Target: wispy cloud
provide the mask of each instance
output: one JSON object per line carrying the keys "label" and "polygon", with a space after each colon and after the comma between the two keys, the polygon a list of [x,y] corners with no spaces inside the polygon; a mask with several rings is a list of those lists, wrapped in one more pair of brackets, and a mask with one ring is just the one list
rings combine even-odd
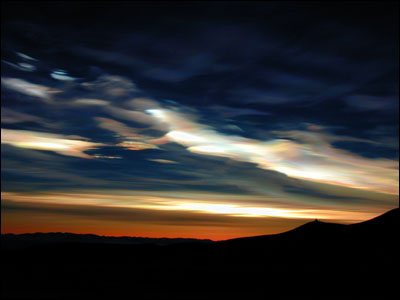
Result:
{"label": "wispy cloud", "polygon": [[105,106],[110,104],[110,102],[105,100],[100,99],[86,98],[80,98],[75,100],[74,100],[72,104],[76,105],[87,106]]}
{"label": "wispy cloud", "polygon": [[143,111],[150,109],[159,108],[160,106],[158,102],[154,100],[141,97],[143,98],[136,98],[125,102],[125,104],[133,109]]}
{"label": "wispy cloud", "polygon": [[25,60],[32,61],[38,61],[38,60],[30,56],[20,52],[16,52],[16,55]]}
{"label": "wispy cloud", "polygon": [[113,193],[105,191],[88,191],[75,193],[68,192],[36,193],[30,194],[7,192],[2,192],[2,198],[14,202],[28,202],[53,204],[84,205],[90,205],[96,207],[107,207],[131,209],[145,209],[157,211],[188,211],[200,213],[209,213],[234,217],[271,217],[309,219],[315,219],[313,218],[332,220],[361,221],[372,217],[377,214],[376,209],[371,209],[356,211],[334,209],[331,207],[323,209],[294,207],[290,208],[277,204],[263,203],[259,202],[258,205],[236,202],[232,202],[232,197],[237,199],[236,195],[225,194],[218,197],[214,194],[196,194],[184,193],[181,195],[178,193],[158,193],[142,191],[113,191]]}
{"label": "wispy cloud", "polygon": [[101,93],[108,96],[115,97],[120,97],[129,96],[133,92],[138,91],[136,85],[130,80],[121,76],[111,75],[104,75],[99,77],[99,78],[92,82],[86,82],[82,83],[82,86],[90,90],[94,90],[98,93]]}
{"label": "wispy cloud", "polygon": [[154,118],[150,115],[144,113],[140,111],[132,110],[125,109],[113,106],[111,106],[106,108],[106,111],[110,113],[111,115],[120,119],[137,122],[138,123],[148,125],[154,125],[156,124],[158,120]]}
{"label": "wispy cloud", "polygon": [[57,80],[66,81],[73,81],[77,79],[77,78],[72,77],[68,75],[67,76],[67,72],[63,70],[55,70],[49,75],[53,78]]}
{"label": "wispy cloud", "polygon": [[138,133],[141,129],[135,129],[128,126],[122,123],[108,118],[96,117],[95,119],[98,123],[99,127],[113,132],[117,134],[116,137],[122,141],[115,145],[123,147],[129,150],[137,150],[155,149],[159,148],[153,143],[146,142],[151,139],[151,137]]}
{"label": "wispy cloud", "polygon": [[253,109],[245,108],[237,108],[226,106],[217,105],[213,105],[209,107],[208,108],[212,111],[217,112],[221,114],[222,116],[227,117],[234,117],[244,115],[270,115],[270,113]]}
{"label": "wispy cloud", "polygon": [[[398,190],[398,161],[386,159],[371,159],[358,156],[347,151],[334,148],[329,142],[335,139],[325,134],[312,131],[295,132],[295,135],[302,137],[300,141],[285,138],[263,141],[236,136],[223,134],[185,117],[185,115],[165,109],[153,109],[146,111],[168,125],[169,131],[162,139],[156,140],[159,144],[169,142],[176,142],[186,147],[188,151],[200,154],[227,157],[235,160],[249,162],[257,164],[259,168],[278,171],[292,177],[344,186],[397,194]],[[287,132],[286,136],[292,138],[294,132]]]}
{"label": "wispy cloud", "polygon": [[359,110],[364,111],[389,111],[392,109],[396,109],[396,104],[398,107],[398,100],[394,97],[381,96],[361,95],[353,95],[345,98],[346,103],[352,107]]}
{"label": "wispy cloud", "polygon": [[83,152],[85,151],[103,146],[103,144],[90,142],[83,140],[83,138],[75,136],[67,136],[47,133],[23,130],[1,129],[1,143],[8,144],[17,147],[38,150],[52,151],[62,155],[84,158],[91,158],[93,157]]}
{"label": "wispy cloud", "polygon": [[8,65],[17,70],[23,71],[32,72],[36,70],[36,67],[34,65],[27,63],[21,62],[16,64],[14,63],[9,62],[5,60],[1,60],[7,65]]}
{"label": "wispy cloud", "polygon": [[147,159],[150,161],[159,162],[157,163],[172,164],[177,164],[177,162],[171,160],[163,159]]}
{"label": "wispy cloud", "polygon": [[154,145],[154,144],[142,142],[134,141],[122,141],[115,146],[118,146],[123,147],[129,150],[139,150],[154,149],[158,149],[158,146]]}
{"label": "wispy cloud", "polygon": [[29,96],[35,97],[40,99],[46,102],[52,102],[52,94],[62,92],[57,89],[50,88],[46,86],[35,84],[29,82],[21,79],[15,78],[2,77],[1,82],[5,87],[11,89]]}
{"label": "wispy cloud", "polygon": [[1,123],[12,124],[24,122],[41,122],[45,121],[41,118],[30,114],[20,112],[9,108],[3,107],[1,107]]}

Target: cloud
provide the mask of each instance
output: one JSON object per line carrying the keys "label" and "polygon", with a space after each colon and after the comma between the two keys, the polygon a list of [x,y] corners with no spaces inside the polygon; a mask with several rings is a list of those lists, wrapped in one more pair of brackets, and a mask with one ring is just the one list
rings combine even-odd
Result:
{"label": "cloud", "polygon": [[21,79],[15,78],[2,77],[1,82],[5,87],[24,94],[29,96],[36,97],[48,103],[52,103],[52,94],[61,92],[61,90],[51,88],[41,85],[31,83],[27,81]]}
{"label": "cloud", "polygon": [[148,159],[148,161],[152,161],[160,163],[169,164],[177,164],[177,162],[171,160],[163,159]]}
{"label": "cloud", "polygon": [[82,140],[82,137],[74,137],[54,134],[23,130],[1,129],[1,143],[13,145],[12,146],[36,150],[53,151],[61,155],[78,157],[83,158],[91,158],[93,157],[83,152],[88,150],[97,148],[105,144],[94,143]]}
{"label": "cloud", "polygon": [[49,75],[53,78],[57,80],[66,81],[73,81],[77,79],[77,78],[72,77],[67,75],[67,72],[63,70],[55,70]]}
{"label": "cloud", "polygon": [[4,60],[1,61],[15,69],[22,71],[25,71],[32,72],[36,70],[36,67],[34,65],[27,63],[21,62],[17,64],[12,63]]}
{"label": "cloud", "polygon": [[130,127],[121,122],[116,121],[108,118],[100,117],[95,117],[94,119],[98,122],[98,126],[101,128],[111,131],[120,135],[127,138],[135,140],[141,140],[143,139],[142,135],[135,133],[136,129]]}
{"label": "cloud", "polygon": [[81,98],[73,101],[72,104],[76,105],[89,106],[105,106],[110,104],[110,102],[105,100],[88,98]]}
{"label": "cloud", "polygon": [[123,97],[128,96],[132,93],[138,91],[136,85],[130,80],[121,76],[111,75],[103,75],[99,77],[99,78],[92,82],[88,82],[82,83],[82,86],[90,90],[94,90],[98,93],[101,93],[108,96],[115,97]]}
{"label": "cloud", "polygon": [[345,102],[352,107],[362,111],[374,111],[374,110],[378,111],[387,110],[391,111],[391,110],[396,108],[396,103],[398,106],[398,99],[393,97],[381,96],[359,95],[353,95],[345,98]]}
{"label": "cloud", "polygon": [[125,148],[129,150],[139,150],[154,149],[158,149],[158,146],[154,145],[155,144],[150,143],[135,141],[123,141],[115,145],[118,146]]}
{"label": "cloud", "polygon": [[266,104],[273,105],[286,104],[290,103],[303,101],[306,97],[296,92],[296,95],[292,95],[291,93],[286,91],[284,93],[280,88],[273,90],[270,89],[268,90],[256,87],[251,88],[239,88],[233,89],[229,92],[231,101],[237,104],[244,102],[248,104]]}
{"label": "cloud", "polygon": [[270,115],[270,113],[258,110],[246,108],[237,108],[219,105],[214,105],[207,107],[212,111],[217,112],[221,114],[222,116],[230,118],[233,117],[244,115]]}
{"label": "cloud", "polygon": [[38,61],[38,60],[34,58],[23,53],[17,52],[16,51],[16,55],[25,60],[32,61]]}
{"label": "cloud", "polygon": [[125,102],[125,106],[126,105],[132,108],[132,109],[144,111],[148,109],[157,108],[161,107],[160,106],[158,102],[151,99],[145,98],[136,98],[129,101]]}
{"label": "cloud", "polygon": [[42,118],[32,115],[16,111],[12,109],[4,107],[2,107],[1,110],[1,123],[12,124],[24,122],[37,122],[41,123],[45,121]]}
{"label": "cloud", "polygon": [[122,157],[120,156],[114,156],[106,155],[94,154],[93,156],[94,158],[107,159],[122,159]]}
{"label": "cloud", "polygon": [[148,125],[154,125],[158,123],[158,120],[152,116],[148,114],[138,111],[130,110],[112,106],[106,108],[106,111],[109,113],[113,116],[120,119],[137,122],[138,123]]}
{"label": "cloud", "polygon": [[137,133],[141,129],[135,129],[128,126],[122,123],[108,118],[96,117],[95,119],[98,123],[98,127],[117,133],[121,142],[115,145],[118,146],[123,147],[129,150],[138,150],[155,149],[159,149],[154,143],[146,142],[152,139],[151,137]]}
{"label": "cloud", "polygon": [[[313,131],[281,132],[282,136],[301,138],[301,142],[289,139],[277,139],[266,141],[262,141],[231,135],[225,135],[192,120],[186,119],[184,115],[164,109],[152,109],[146,111],[168,125],[169,131],[163,138],[151,142],[160,144],[170,142],[175,142],[186,147],[188,151],[195,153],[215,156],[226,157],[239,161],[250,162],[255,164],[262,169],[278,171],[291,177],[344,186],[396,194],[398,193],[398,161],[385,159],[374,159],[364,158],[344,150],[333,148],[328,142],[339,139]],[[350,137],[346,140],[355,140]]]}
{"label": "cloud", "polygon": [[227,194],[215,198],[214,194],[203,193],[202,195],[198,195],[189,193],[176,193],[175,197],[173,193],[163,193],[165,194],[146,191],[114,191],[110,193],[109,191],[86,191],[82,192],[71,192],[31,193],[32,194],[9,192],[2,192],[2,198],[15,203],[26,202],[59,205],[79,205],[90,206],[99,208],[103,207],[125,209],[141,209],[150,210],[154,212],[159,211],[191,212],[199,214],[206,213],[236,217],[276,217],[292,219],[313,219],[344,220],[361,221],[372,217],[377,214],[373,209],[356,211],[335,209],[333,207],[322,209],[293,207],[289,208],[284,206],[279,207],[279,204],[261,203],[257,205],[246,203],[227,201],[229,196],[235,196]]}

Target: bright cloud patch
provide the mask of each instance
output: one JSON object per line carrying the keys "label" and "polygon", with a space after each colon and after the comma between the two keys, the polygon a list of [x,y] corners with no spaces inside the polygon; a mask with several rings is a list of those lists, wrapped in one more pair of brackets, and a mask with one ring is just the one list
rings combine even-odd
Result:
{"label": "bright cloud patch", "polygon": [[[172,193],[164,192],[160,193],[147,191],[113,191],[112,193],[105,191],[87,191],[74,193],[68,192],[61,192],[30,194],[7,192],[2,192],[2,198],[14,202],[27,202],[57,204],[82,205],[89,205],[99,207],[116,207],[130,209],[138,208],[159,211],[191,211],[199,214],[204,213],[210,213],[218,215],[225,215],[233,217],[278,217],[285,218],[306,219],[343,220],[360,221],[371,218],[378,214],[376,207],[358,211],[342,210],[331,207],[321,208],[289,208],[282,206],[272,205],[269,203],[262,203],[255,205],[237,202],[235,203],[226,203],[238,197],[235,195],[225,194],[222,198],[212,194],[201,194],[201,201],[198,194],[188,193],[184,194],[185,197],[176,192]],[[248,196],[251,199],[258,196]]]}
{"label": "bright cloud patch", "polygon": [[159,162],[157,163],[172,164],[176,164],[177,162],[171,160],[163,159],[147,159],[150,161]]}
{"label": "bright cloud patch", "polygon": [[166,125],[169,131],[162,139],[157,140],[158,143],[175,142],[185,146],[190,151],[196,153],[217,156],[228,157],[235,160],[255,163],[261,168],[280,172],[292,177],[356,188],[394,194],[398,193],[398,161],[386,159],[371,159],[362,157],[343,150],[332,147],[327,134],[308,132],[296,132],[303,135],[303,139],[299,141],[291,140],[284,138],[263,142],[238,136],[222,134],[176,112],[165,109],[151,109],[146,111]]}
{"label": "bright cloud patch", "polygon": [[58,93],[62,91],[50,88],[42,85],[34,84],[24,80],[16,78],[2,78],[1,83],[6,87],[29,96],[40,98],[46,102],[51,102],[51,95],[54,93]]}
{"label": "bright cloud patch", "polygon": [[18,147],[36,150],[40,150],[53,151],[62,155],[84,158],[91,158],[93,157],[83,152],[88,150],[103,146],[103,144],[95,143],[77,139],[78,137],[71,138],[67,136],[38,132],[21,130],[1,129],[1,143],[8,144]]}

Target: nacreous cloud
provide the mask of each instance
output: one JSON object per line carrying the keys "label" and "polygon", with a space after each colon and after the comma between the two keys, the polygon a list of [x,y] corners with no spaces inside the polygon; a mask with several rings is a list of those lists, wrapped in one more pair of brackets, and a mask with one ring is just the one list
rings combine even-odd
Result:
{"label": "nacreous cloud", "polygon": [[[131,191],[116,190],[111,192],[102,190],[98,191],[54,192],[50,193],[45,192],[26,194],[22,193],[6,192],[1,193],[2,199],[16,203],[20,202],[43,203],[59,205],[65,204],[72,205],[89,205],[93,207],[109,207],[129,209],[146,209],[150,211],[180,211],[193,212],[198,214],[205,213],[209,213],[217,215],[225,215],[233,217],[272,217],[304,219],[344,220],[352,222],[365,220],[373,217],[378,214],[375,208],[369,208],[362,210],[351,211],[341,210],[336,207],[322,208],[292,208],[282,207],[261,202],[257,205],[243,203],[242,199],[237,201],[237,195],[225,194],[220,196],[210,193],[204,193],[200,194],[187,192],[182,194],[173,192]],[[261,196],[252,196],[248,195],[249,199],[253,198],[257,199]]]}
{"label": "nacreous cloud", "polygon": [[48,103],[52,102],[51,95],[54,93],[58,93],[62,91],[44,86],[36,84],[31,83],[21,79],[13,78],[1,78],[1,83],[6,87],[13,90],[24,94],[29,96],[36,97]]}
{"label": "nacreous cloud", "polygon": [[159,148],[157,146],[151,143],[147,143],[146,140],[152,139],[150,137],[134,132],[139,130],[131,128],[120,122],[108,118],[98,117],[94,118],[98,123],[99,127],[116,133],[115,137],[122,139],[117,145],[125,148],[129,150],[138,150],[155,149]]}
{"label": "nacreous cloud", "polygon": [[132,92],[138,91],[136,85],[130,81],[130,80],[120,76],[103,75],[93,82],[88,82],[82,83],[82,86],[90,90],[95,90],[107,96],[116,97],[123,97],[128,95]]}
{"label": "nacreous cloud", "polygon": [[62,155],[71,156],[89,159],[93,157],[83,152],[88,150],[103,146],[103,144],[90,142],[81,140],[76,136],[72,137],[60,135],[38,132],[21,130],[1,129],[1,144],[8,144],[17,147],[39,150],[53,151]]}
{"label": "nacreous cloud", "polygon": [[42,118],[32,115],[24,113],[5,107],[1,107],[1,122],[3,123],[12,124],[24,122],[43,122],[44,124],[44,120]]}
{"label": "nacreous cloud", "polygon": [[77,99],[71,103],[74,105],[87,106],[104,106],[109,105],[109,102],[104,100],[99,99],[81,98],[79,99]]}
{"label": "nacreous cloud", "polygon": [[277,171],[285,174],[291,177],[355,188],[376,191],[393,194],[398,194],[398,161],[386,159],[372,159],[359,156],[350,152],[332,147],[327,134],[308,131],[302,132],[313,138],[295,140],[283,139],[276,139],[264,142],[248,138],[220,133],[209,127],[201,124],[183,114],[165,109],[148,109],[145,111],[167,126],[163,127],[169,132],[163,137],[149,142],[160,144],[171,142],[176,142],[186,147],[191,152],[208,155],[227,157],[239,161],[249,162],[257,164],[259,168]]}

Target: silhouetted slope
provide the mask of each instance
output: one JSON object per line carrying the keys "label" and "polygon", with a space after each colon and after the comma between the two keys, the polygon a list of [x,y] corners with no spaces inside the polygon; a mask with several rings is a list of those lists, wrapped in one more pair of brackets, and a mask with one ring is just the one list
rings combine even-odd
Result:
{"label": "silhouetted slope", "polygon": [[398,223],[400,214],[400,208],[396,208],[387,212],[372,219],[362,222],[350,225],[350,226],[359,225],[364,224],[362,225],[371,224],[380,224],[388,226],[394,225]]}
{"label": "silhouetted slope", "polygon": [[262,243],[281,242],[289,239],[294,240],[304,239],[308,241],[311,241],[315,239],[338,238],[348,238],[350,234],[366,234],[364,233],[383,235],[391,234],[399,231],[399,207],[370,220],[354,224],[348,225],[318,221],[309,222],[289,231],[277,234],[238,238],[219,242],[219,243],[234,245],[256,245],[261,246]]}
{"label": "silhouetted slope", "polygon": [[348,225],[350,228],[358,233],[362,233],[363,232],[371,234],[372,233],[386,234],[390,234],[394,231],[398,231],[399,225],[400,213],[400,209],[396,208],[385,213],[375,218],[359,223]]}
{"label": "silhouetted slope", "polygon": [[277,243],[289,240],[293,240],[306,239],[308,240],[316,238],[323,238],[327,236],[332,235],[341,234],[345,225],[332,223],[327,223],[319,221],[309,222],[289,231],[277,234],[238,238],[219,242],[219,243],[229,245],[257,246],[260,246],[264,243]]}
{"label": "silhouetted slope", "polygon": [[[398,240],[399,232],[399,220],[398,215],[399,209],[395,209],[383,215],[368,221],[351,225],[347,225],[319,222],[310,222],[284,233],[271,235],[242,238],[218,242],[222,254],[219,258],[226,263],[233,260],[238,264],[268,266],[270,271],[285,270],[305,272],[314,272],[323,274],[328,270],[333,274],[340,274],[344,272],[383,272],[387,269],[397,268],[399,261],[397,255],[400,251]],[[377,274],[370,274],[372,279]]]}

